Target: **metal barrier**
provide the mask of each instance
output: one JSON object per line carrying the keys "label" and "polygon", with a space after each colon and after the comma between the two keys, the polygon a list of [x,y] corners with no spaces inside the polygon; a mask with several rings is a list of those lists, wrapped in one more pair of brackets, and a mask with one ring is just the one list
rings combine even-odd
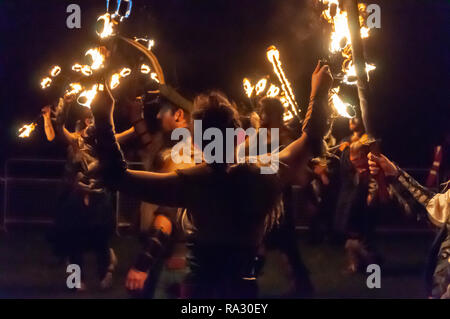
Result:
{"label": "metal barrier", "polygon": [[[61,177],[66,160],[50,159],[13,158],[6,161],[4,167],[4,176],[0,180],[2,191],[1,203],[2,211],[0,215],[0,229],[7,230],[8,226],[16,224],[36,224],[47,225],[53,223],[53,215],[56,211],[58,199],[64,185]],[[117,192],[115,196],[116,200],[115,211],[118,228],[123,227],[130,227],[133,223],[133,216],[139,213],[139,201],[129,196]],[[134,169],[138,169],[143,166],[141,162],[128,162],[128,165]],[[13,167],[19,165],[17,171],[24,170],[26,173],[15,174]],[[49,171],[59,172],[51,174],[56,176],[41,176],[42,174],[47,175]],[[47,172],[38,171],[42,166],[46,166]],[[34,169],[26,166],[35,166]]]}
{"label": "metal barrier", "polygon": [[[1,180],[0,184],[3,188],[2,204],[3,208],[0,217],[0,228],[6,228],[10,225],[15,224],[51,224],[53,221],[53,212],[55,212],[58,195],[62,188],[63,183],[60,177],[62,173],[65,160],[45,159],[35,159],[19,158],[17,159],[10,159],[5,162],[4,171],[4,176]],[[116,212],[117,228],[134,226],[139,221],[139,215],[140,201],[132,197],[122,193],[116,192]],[[405,169],[421,181],[425,179],[429,171],[428,169],[412,168],[414,169]],[[142,169],[142,163],[138,162],[129,162],[128,165],[134,169]],[[48,171],[53,171],[53,176],[41,176],[45,170],[46,166]],[[13,165],[19,165],[17,170],[20,174],[14,173]],[[26,164],[31,165],[35,165],[35,170],[26,167]],[[58,171],[57,166],[60,166],[60,174]],[[53,165],[53,169],[49,168]]]}

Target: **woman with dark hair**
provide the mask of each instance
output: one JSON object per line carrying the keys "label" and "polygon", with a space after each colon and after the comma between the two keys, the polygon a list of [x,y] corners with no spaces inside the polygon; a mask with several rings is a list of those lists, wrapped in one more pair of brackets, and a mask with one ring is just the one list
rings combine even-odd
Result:
{"label": "woman with dark hair", "polygon": [[[211,162],[205,157],[205,162],[190,168],[168,173],[155,173],[127,170],[119,146],[115,140],[112,113],[114,106],[110,92],[99,94],[93,102],[93,108],[96,124],[97,146],[100,162],[100,168],[106,183],[123,191],[128,192],[144,200],[167,206],[187,208],[181,217],[182,226],[189,237],[190,254],[189,259],[190,273],[186,281],[183,297],[198,298],[245,298],[257,296],[256,278],[254,272],[254,263],[258,248],[268,230],[278,222],[282,206],[282,186],[289,183],[294,171],[302,170],[315,151],[320,149],[323,137],[327,129],[327,119],[329,112],[327,96],[332,80],[328,66],[321,67],[318,63],[312,77],[311,98],[303,128],[302,136],[289,145],[278,154],[281,165],[274,174],[261,174],[262,161],[254,162],[247,160],[243,163],[236,164]],[[202,120],[202,133],[211,128],[216,128],[226,137],[225,131],[229,128],[236,128],[240,125],[236,110],[224,95],[215,92],[198,96],[194,102],[193,120]],[[228,135],[223,144],[223,155],[229,143],[234,143]]]}

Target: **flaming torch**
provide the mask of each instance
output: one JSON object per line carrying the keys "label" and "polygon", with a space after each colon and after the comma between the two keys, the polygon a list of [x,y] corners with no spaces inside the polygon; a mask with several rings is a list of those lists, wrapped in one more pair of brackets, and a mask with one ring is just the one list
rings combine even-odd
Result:
{"label": "flaming torch", "polygon": [[286,77],[284,72],[281,66],[280,55],[278,51],[275,46],[270,46],[267,50],[267,57],[269,61],[273,64],[273,69],[279,80],[281,84],[281,88],[288,103],[290,107],[290,111],[294,116],[298,117],[298,106],[293,92],[290,84]]}
{"label": "flaming torch", "polygon": [[35,128],[37,125],[34,121],[33,123],[26,125],[22,126],[19,130],[19,137],[22,138],[28,138],[30,135],[35,129]]}

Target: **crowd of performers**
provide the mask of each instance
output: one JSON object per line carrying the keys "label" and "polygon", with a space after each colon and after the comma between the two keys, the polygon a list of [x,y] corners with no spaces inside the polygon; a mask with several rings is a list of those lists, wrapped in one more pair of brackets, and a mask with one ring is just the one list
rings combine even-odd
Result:
{"label": "crowd of performers", "polygon": [[[113,115],[115,101],[108,87],[97,95],[78,121],[74,132],[70,132],[65,126],[74,96],[67,93],[53,110],[49,106],[43,109],[46,135],[49,141],[58,137],[67,142],[67,160],[63,193],[60,197],[52,239],[56,253],[69,263],[83,266],[83,256],[87,250],[94,250],[98,259],[98,272],[101,288],[111,287],[117,259],[110,241],[115,225],[112,193],[117,190],[142,200],[140,215],[142,247],[126,277],[125,286],[137,296],[150,298],[154,296],[155,288],[164,264],[169,262],[176,267],[187,263],[188,273],[180,286],[178,296],[182,298],[253,298],[258,296],[257,279],[264,265],[266,250],[277,249],[284,254],[292,272],[295,295],[301,297],[313,297],[314,287],[298,249],[295,221],[298,210],[293,189],[302,189],[305,196],[299,198],[315,208],[316,213],[310,224],[311,236],[314,241],[324,234],[336,234],[344,245],[348,260],[347,272],[365,271],[367,265],[382,262],[374,243],[378,215],[382,205],[395,203],[407,213],[425,217],[441,231],[434,242],[427,269],[427,285],[429,297],[450,297],[450,192],[434,193],[421,185],[385,156],[376,151],[375,144],[365,133],[360,115],[348,121],[352,135],[330,149],[331,113],[328,97],[332,79],[328,66],[318,64],[312,75],[310,100],[304,121],[283,121],[284,108],[279,99],[266,97],[259,100],[255,111],[243,112],[222,92],[214,91],[198,95],[190,108],[162,95],[150,98],[132,97],[122,101],[128,111],[132,128],[121,133],[115,133]],[[279,169],[273,174],[261,174],[260,168],[266,164],[258,160],[241,163],[173,162],[170,149],[179,141],[170,140],[171,133],[178,128],[191,128],[193,120],[201,120],[203,132],[210,128],[219,128],[225,137],[226,128],[279,128]],[[139,140],[139,153],[145,170],[128,170],[120,145],[134,139]],[[190,141],[188,147],[201,154],[203,150]],[[240,144],[251,147],[248,139]],[[186,248],[180,256],[180,244]],[[225,141],[223,148],[234,141]]]}

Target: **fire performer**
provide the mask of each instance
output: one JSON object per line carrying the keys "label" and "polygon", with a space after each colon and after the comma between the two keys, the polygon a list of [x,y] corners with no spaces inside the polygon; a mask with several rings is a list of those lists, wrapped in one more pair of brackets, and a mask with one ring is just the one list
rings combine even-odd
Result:
{"label": "fire performer", "polygon": [[[448,189],[450,180],[445,183],[444,193],[435,193],[424,187],[382,154],[376,155],[370,152],[368,155],[368,162],[371,174],[376,175],[382,171],[387,176],[391,186],[399,192],[402,196],[411,198],[426,209],[428,219],[440,230],[435,239],[431,248],[427,267],[426,276],[427,293],[433,298],[443,298],[450,299],[450,189]],[[423,209],[418,209],[417,212],[423,212]]]}
{"label": "fire performer", "polygon": [[[321,67],[318,63],[312,77],[312,86],[310,103],[304,124],[302,136],[279,153],[279,161],[283,164],[275,174],[261,174],[261,162],[251,163],[227,164],[223,157],[222,163],[203,163],[194,167],[170,173],[156,173],[127,170],[119,147],[115,140],[112,114],[114,107],[108,86],[106,92],[101,93],[93,100],[93,108],[96,124],[97,148],[100,160],[100,167],[106,182],[123,191],[127,191],[144,200],[166,206],[185,207],[188,212],[183,219],[183,225],[191,224],[190,247],[190,273],[186,281],[184,297],[255,297],[257,288],[253,272],[255,256],[265,234],[280,219],[282,186],[290,182],[291,175],[307,163],[314,151],[318,151],[322,145],[323,136],[327,130],[327,119],[329,112],[327,105],[327,95],[332,79],[328,66]],[[235,110],[224,95],[214,92],[207,95],[199,95],[194,102],[193,120],[202,120],[203,130],[214,127],[219,129],[225,137],[226,128],[239,128],[239,121]],[[234,145],[235,135],[231,140],[225,141],[222,151],[224,156],[227,143]]]}
{"label": "fire performer", "polygon": [[350,274],[362,270],[369,264],[376,262],[379,259],[374,246],[374,239],[377,216],[377,210],[379,209],[377,181],[369,173],[366,157],[368,152],[368,136],[364,134],[359,138],[352,142],[343,151],[341,157],[340,171],[341,177],[341,187],[339,197],[336,208],[335,225],[337,233],[344,236],[346,241],[345,246],[348,261],[347,270]]}
{"label": "fire performer", "polygon": [[[186,263],[184,256],[179,256],[179,252],[184,250],[181,243],[183,237],[177,221],[178,212],[177,208],[160,206],[149,203],[142,203],[141,213],[145,213],[150,221],[140,227],[143,232],[143,247],[134,265],[128,272],[125,285],[130,291],[137,292],[139,297],[152,298],[162,269],[163,261],[170,257],[171,264],[175,264],[179,267]],[[160,108],[157,117],[160,121],[161,129],[153,134],[149,133],[146,122],[142,117],[142,103],[138,101],[128,103],[134,125],[148,156],[146,170],[161,173],[173,172],[178,169],[186,168],[193,165],[183,163],[175,164],[171,157],[171,149],[175,143],[170,138],[172,131],[178,128],[185,128],[189,127],[190,111],[176,105],[164,97],[160,96],[151,103]],[[161,134],[164,139],[159,139]]]}
{"label": "fire performer", "polygon": [[[68,146],[68,159],[66,163],[64,178],[64,190],[59,200],[59,210],[55,220],[55,229],[52,240],[55,244],[55,252],[61,257],[67,257],[70,264],[78,264],[83,270],[83,255],[85,251],[93,249],[96,254],[101,288],[111,288],[112,277],[117,261],[114,251],[110,247],[110,241],[114,228],[114,212],[111,192],[99,181],[97,174],[93,174],[89,171],[99,163],[93,147],[94,139],[93,132],[94,128],[91,110],[84,109],[83,116],[77,123],[75,132],[70,132],[65,126],[67,116],[70,104],[75,100],[75,94],[68,93],[60,99],[55,112],[55,129],[53,126],[50,107],[43,108],[46,137],[51,142],[57,135],[64,140]],[[133,135],[134,127],[124,132],[116,135],[118,141],[123,142]],[[83,282],[80,291],[86,288]]]}
{"label": "fire performer", "polygon": [[[294,198],[292,185],[287,185],[283,191],[284,216],[280,224],[273,231],[269,233],[265,243],[268,249],[274,248],[280,250],[286,257],[293,274],[293,291],[295,295],[302,297],[311,296],[313,289],[309,274],[298,249],[296,232],[295,227],[295,214],[293,202]],[[298,134],[288,128],[285,124],[283,118],[285,109],[281,102],[278,98],[265,97],[260,100],[258,104],[261,121],[261,128],[266,128],[268,132],[266,141],[258,141],[267,144],[267,150],[271,150],[271,136],[272,128],[279,129],[278,144],[281,150],[298,138]],[[295,184],[301,184],[301,178],[293,182]],[[303,170],[295,174],[305,175]],[[250,143],[250,145],[258,146],[258,143]],[[257,138],[261,135],[257,134],[252,137]],[[260,260],[264,260],[263,255]]]}

